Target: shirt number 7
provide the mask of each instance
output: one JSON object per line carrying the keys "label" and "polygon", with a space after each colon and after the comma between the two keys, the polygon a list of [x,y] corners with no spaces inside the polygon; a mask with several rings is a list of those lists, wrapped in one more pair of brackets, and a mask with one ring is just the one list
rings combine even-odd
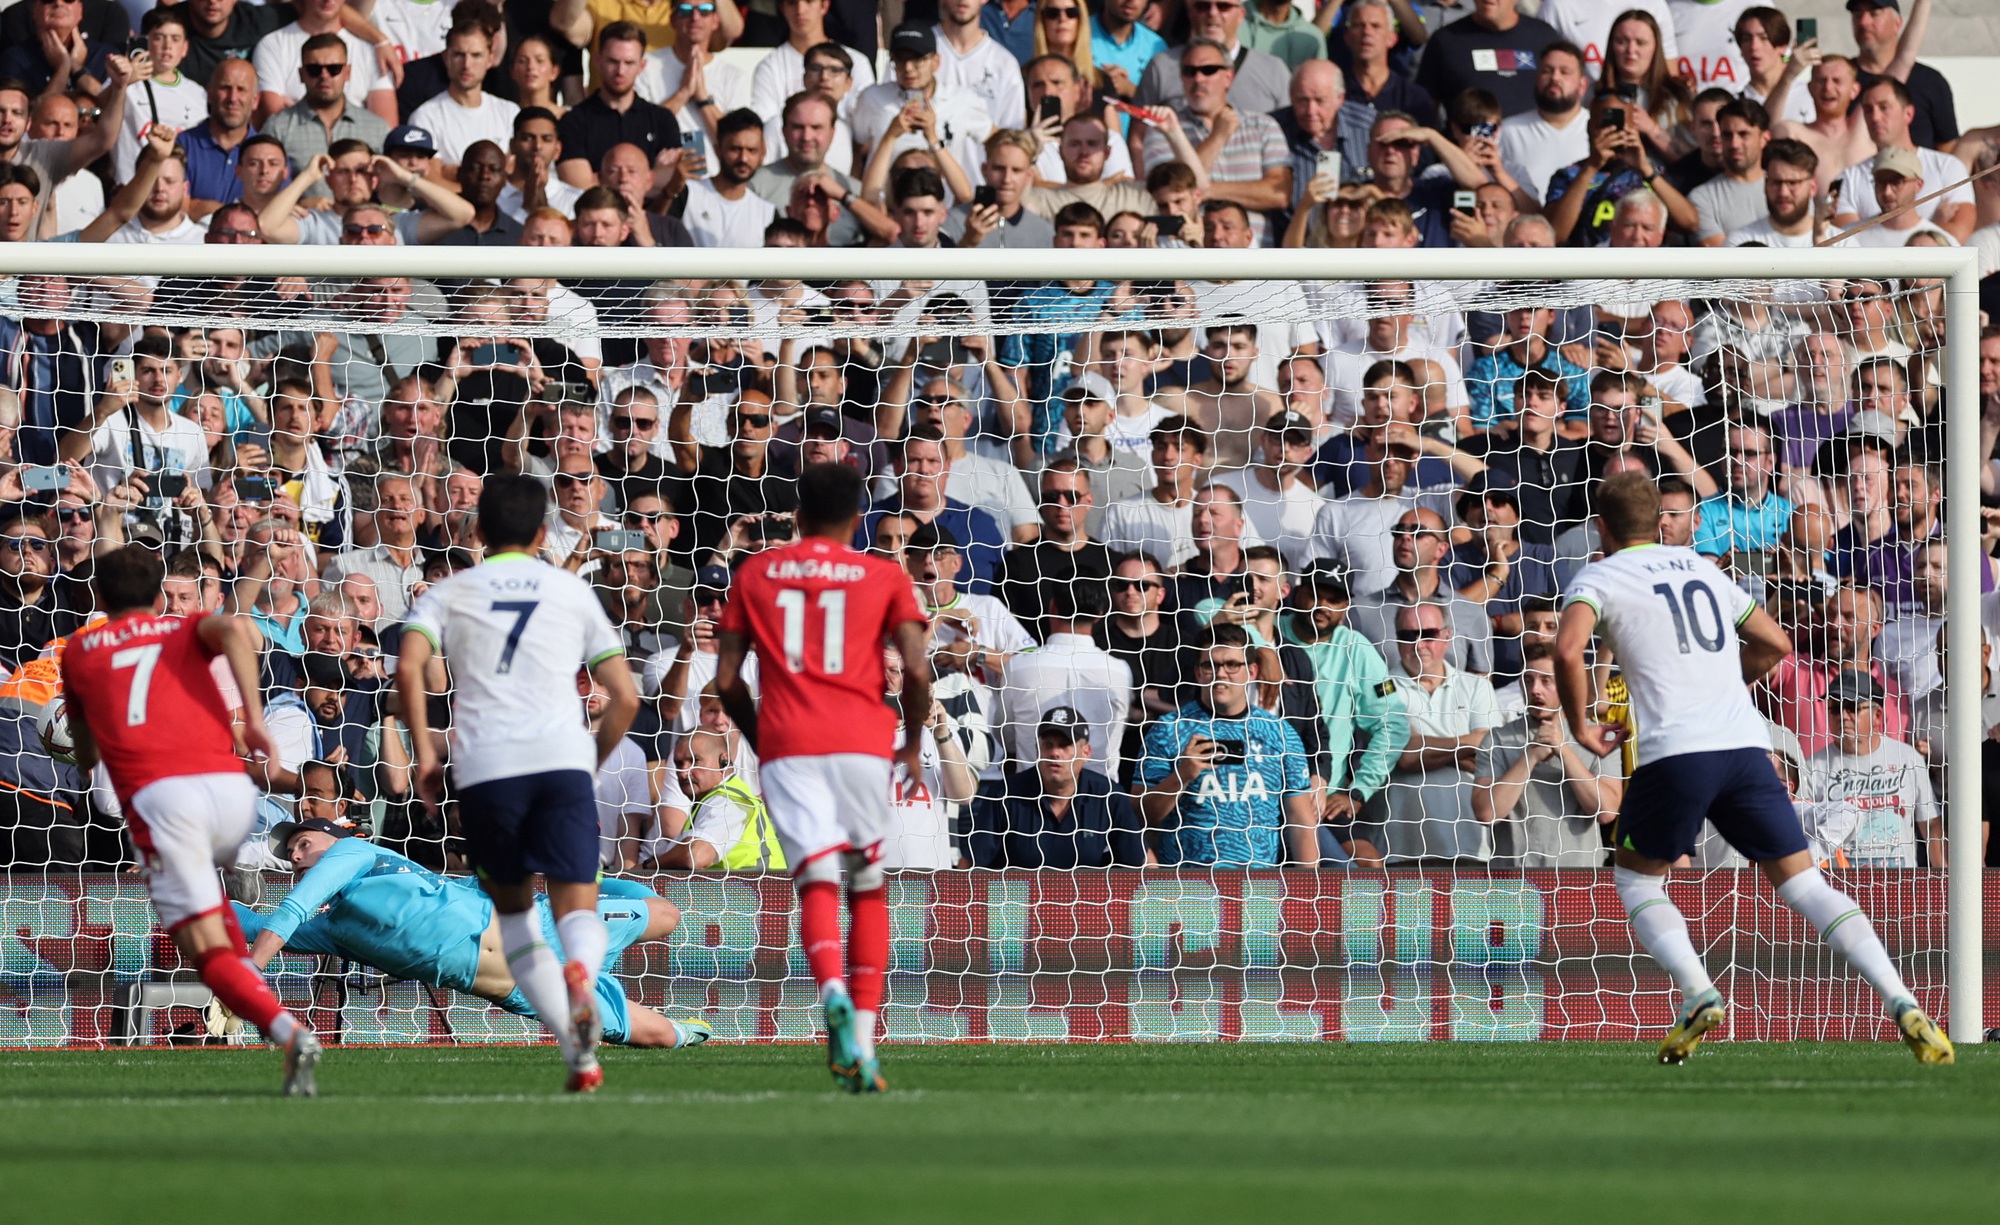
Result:
{"label": "shirt number 7", "polygon": [[529,620],[538,607],[538,601],[494,601],[491,607],[493,611],[512,613],[517,618],[508,635],[496,669],[497,675],[510,673],[514,656]]}

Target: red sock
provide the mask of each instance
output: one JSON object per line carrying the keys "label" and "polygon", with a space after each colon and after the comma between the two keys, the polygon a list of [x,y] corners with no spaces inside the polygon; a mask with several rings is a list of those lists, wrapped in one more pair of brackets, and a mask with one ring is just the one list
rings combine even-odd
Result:
{"label": "red sock", "polygon": [[849,988],[856,1010],[879,1012],[884,993],[884,977],[890,956],[890,920],[885,887],[849,894],[850,926],[847,963]]}
{"label": "red sock", "polygon": [[225,947],[214,947],[196,955],[196,967],[201,978],[232,1013],[255,1025],[268,1035],[278,1017],[286,1012],[261,975],[241,953]]}
{"label": "red sock", "polygon": [[226,901],[220,909],[221,919],[231,942],[231,946],[239,956],[247,957],[249,952],[248,945],[232,905]]}
{"label": "red sock", "polygon": [[798,886],[801,909],[800,934],[810,970],[818,985],[841,979],[841,946],[839,930],[839,890],[834,883],[826,881],[807,881]]}

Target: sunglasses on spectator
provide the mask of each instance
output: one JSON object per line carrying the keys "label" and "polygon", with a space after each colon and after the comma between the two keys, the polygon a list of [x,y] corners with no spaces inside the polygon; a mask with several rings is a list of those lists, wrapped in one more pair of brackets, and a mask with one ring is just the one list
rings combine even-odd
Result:
{"label": "sunglasses on spectator", "polygon": [[701,4],[675,4],[674,13],[679,16],[691,16],[696,14],[711,15],[717,11],[716,5],[712,3],[705,3]]}
{"label": "sunglasses on spectator", "polygon": [[628,414],[613,414],[610,419],[611,426],[615,429],[649,430],[658,426],[660,420],[656,417],[637,418]]}
{"label": "sunglasses on spectator", "polygon": [[1447,631],[1441,628],[1426,628],[1417,630],[1403,629],[1397,629],[1396,638],[1398,642],[1411,643],[1423,640],[1438,640],[1447,637]]}
{"label": "sunglasses on spectator", "polygon": [[1431,535],[1436,536],[1442,534],[1439,530],[1420,525],[1399,523],[1392,526],[1390,530],[1392,535]]}
{"label": "sunglasses on spectator", "polygon": [[943,408],[956,402],[952,397],[918,397],[913,403],[913,407],[926,409]]}
{"label": "sunglasses on spectator", "polygon": [[586,485],[595,479],[594,474],[579,474],[563,472],[557,472],[554,477],[555,482],[576,485]]}
{"label": "sunglasses on spectator", "polygon": [[768,414],[761,414],[739,413],[737,417],[739,424],[755,429],[764,429],[770,427],[772,423],[772,417]]}
{"label": "sunglasses on spectator", "polygon": [[1183,64],[1180,70],[1182,77],[1210,76],[1230,70],[1230,66],[1215,64],[1191,65]]}
{"label": "sunglasses on spectator", "polygon": [[635,523],[649,526],[661,522],[668,517],[666,512],[649,512],[625,511],[623,517],[627,523]]}
{"label": "sunglasses on spectator", "polygon": [[17,553],[30,550],[38,553],[45,552],[50,548],[50,542],[44,538],[23,536],[12,536],[10,537],[0,537],[0,543]]}
{"label": "sunglasses on spectator", "polygon": [[[391,233],[391,226],[379,223],[373,224],[349,223],[344,226],[344,234],[348,237],[375,236],[385,235]],[[381,292],[381,287],[374,287],[377,292]]]}
{"label": "sunglasses on spectator", "polygon": [[1165,583],[1160,580],[1115,579],[1112,584],[1115,589],[1121,591],[1140,590],[1159,591],[1164,590]]}
{"label": "sunglasses on spectator", "polygon": [[1043,500],[1045,504],[1053,504],[1074,505],[1080,503],[1084,495],[1080,491],[1057,489],[1044,491]]}
{"label": "sunglasses on spectator", "polygon": [[348,68],[348,64],[344,62],[338,63],[302,63],[301,68],[304,73],[309,76],[324,76],[337,75]]}
{"label": "sunglasses on spectator", "polygon": [[94,512],[92,508],[86,507],[64,507],[57,510],[58,519],[66,523],[76,521],[94,521]]}
{"label": "sunglasses on spectator", "polygon": [[1052,7],[1044,7],[1041,11],[1046,19],[1074,20],[1080,18],[1080,9],[1075,7],[1056,8]]}
{"label": "sunglasses on spectator", "polygon": [[261,236],[259,231],[254,229],[236,229],[224,227],[211,227],[208,233],[211,238],[226,242],[253,241],[258,240]]}
{"label": "sunglasses on spectator", "polygon": [[1190,7],[1195,11],[1225,12],[1241,7],[1235,0],[1197,0]]}

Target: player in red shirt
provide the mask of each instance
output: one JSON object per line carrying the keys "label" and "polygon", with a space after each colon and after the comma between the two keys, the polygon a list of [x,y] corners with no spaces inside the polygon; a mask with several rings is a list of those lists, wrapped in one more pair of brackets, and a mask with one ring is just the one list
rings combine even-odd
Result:
{"label": "player in red shirt", "polygon": [[87,770],[104,761],[144,864],[148,889],[160,919],[177,947],[229,1011],[252,1022],[285,1053],[285,1094],[311,1097],[320,1045],[311,1029],[283,1007],[252,963],[240,927],[224,899],[215,868],[232,862],[254,827],[259,796],[233,749],[231,721],[210,667],[215,655],[225,655],[243,698],[242,740],[252,750],[272,754],[258,695],[258,630],[247,620],[216,614],[192,620],[162,615],[164,567],[154,554],[135,543],[95,559],[93,585],[108,619],[69,638],[61,663],[68,720],[78,763]]}
{"label": "player in red shirt", "polygon": [[[856,1093],[886,1090],[873,1045],[890,947],[886,883],[880,861],[893,768],[921,778],[920,750],[931,699],[925,620],[902,568],[852,549],[862,489],[860,472],[844,464],[809,465],[798,480],[800,542],[757,554],[739,568],[719,626],[716,685],[722,704],[759,755],[761,785],[801,899],[801,940],[821,995],[832,1073],[842,1086]],[[891,643],[905,664],[900,703],[906,727],[904,748],[894,750],[895,714],[884,705],[884,641]],[[843,977],[838,887],[845,866],[851,922]],[[761,710],[741,675],[745,655],[752,648],[759,654]]]}

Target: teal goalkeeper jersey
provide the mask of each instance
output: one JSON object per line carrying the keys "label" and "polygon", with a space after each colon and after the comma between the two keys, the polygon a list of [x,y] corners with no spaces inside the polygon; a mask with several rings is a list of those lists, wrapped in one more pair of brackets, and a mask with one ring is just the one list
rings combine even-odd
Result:
{"label": "teal goalkeeper jersey", "polygon": [[357,839],[343,839],[330,848],[268,916],[238,905],[234,910],[251,941],[261,929],[280,936],[293,950],[354,958],[396,977],[463,991],[470,989],[477,973],[480,941],[493,916],[491,901],[470,878],[446,879],[400,854]]}

